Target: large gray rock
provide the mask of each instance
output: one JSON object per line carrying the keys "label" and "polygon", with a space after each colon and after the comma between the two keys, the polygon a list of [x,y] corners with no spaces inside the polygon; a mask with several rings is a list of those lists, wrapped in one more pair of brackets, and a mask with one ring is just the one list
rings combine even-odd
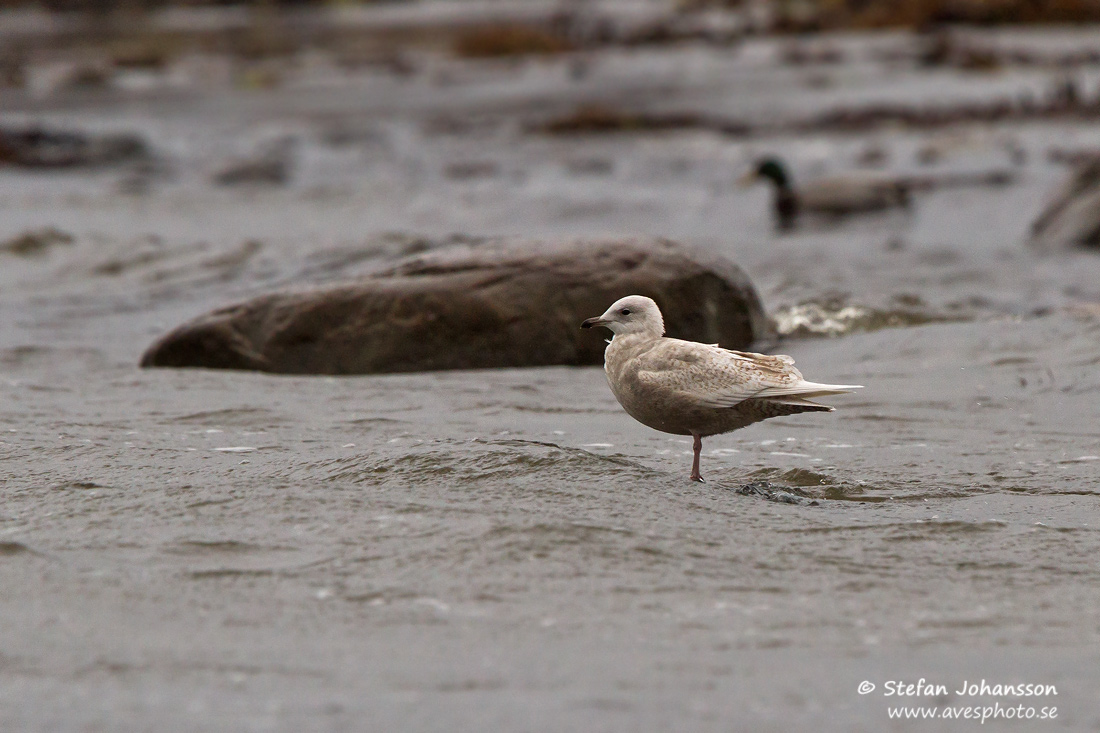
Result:
{"label": "large gray rock", "polygon": [[273,294],[211,312],[170,332],[144,354],[141,365],[246,369],[285,373],[348,374],[470,368],[602,364],[605,334],[580,330],[581,320],[601,313],[620,296],[637,293],[654,297],[664,313],[669,335],[741,349],[772,334],[756,292],[743,272],[732,263],[662,239],[585,241],[562,244],[493,241],[418,255],[350,284],[302,292]]}

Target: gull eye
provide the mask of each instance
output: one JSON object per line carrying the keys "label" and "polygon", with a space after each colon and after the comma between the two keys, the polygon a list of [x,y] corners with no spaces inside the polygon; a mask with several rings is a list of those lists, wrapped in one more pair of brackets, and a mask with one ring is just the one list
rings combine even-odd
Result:
{"label": "gull eye", "polygon": [[620,314],[624,316],[630,315],[631,314],[631,310],[627,308],[624,308],[620,310]]}

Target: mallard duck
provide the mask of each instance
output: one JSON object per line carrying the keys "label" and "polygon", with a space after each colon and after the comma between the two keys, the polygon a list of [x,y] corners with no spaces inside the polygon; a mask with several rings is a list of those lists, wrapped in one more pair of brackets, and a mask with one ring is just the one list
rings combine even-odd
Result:
{"label": "mallard duck", "polygon": [[793,227],[799,214],[811,212],[836,217],[897,207],[909,207],[909,187],[905,182],[876,176],[860,175],[833,176],[816,180],[803,187],[795,188],[783,162],[778,157],[768,157],[758,161],[753,169],[741,178],[744,185],[765,179],[771,181],[775,189],[773,204],[778,228],[786,230]]}
{"label": "mallard duck", "polygon": [[1042,212],[1032,223],[1030,241],[1033,246],[1049,250],[1079,246],[1088,247],[1100,247],[1100,157],[1085,159],[1055,192]]}

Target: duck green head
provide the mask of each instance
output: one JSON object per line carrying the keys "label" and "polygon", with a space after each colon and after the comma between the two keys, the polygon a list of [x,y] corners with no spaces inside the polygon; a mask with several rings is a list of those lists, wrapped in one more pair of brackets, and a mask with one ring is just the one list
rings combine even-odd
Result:
{"label": "duck green head", "polygon": [[779,188],[786,188],[790,185],[790,181],[783,163],[777,157],[769,157],[759,160],[754,171],[755,178],[766,178],[772,180]]}

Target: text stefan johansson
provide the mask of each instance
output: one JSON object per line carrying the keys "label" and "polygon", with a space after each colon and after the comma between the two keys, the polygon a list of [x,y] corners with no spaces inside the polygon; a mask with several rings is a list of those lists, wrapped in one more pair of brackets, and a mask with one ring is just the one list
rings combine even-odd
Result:
{"label": "text stefan johansson", "polygon": [[[983,678],[980,682],[963,681],[953,692],[957,696],[977,697],[982,696],[1005,697],[1021,697],[1054,696],[1058,695],[1055,684],[990,684]],[[933,684],[922,678],[914,683],[892,680],[883,683],[883,697],[898,696],[944,696],[948,694],[948,686],[941,684]]]}

